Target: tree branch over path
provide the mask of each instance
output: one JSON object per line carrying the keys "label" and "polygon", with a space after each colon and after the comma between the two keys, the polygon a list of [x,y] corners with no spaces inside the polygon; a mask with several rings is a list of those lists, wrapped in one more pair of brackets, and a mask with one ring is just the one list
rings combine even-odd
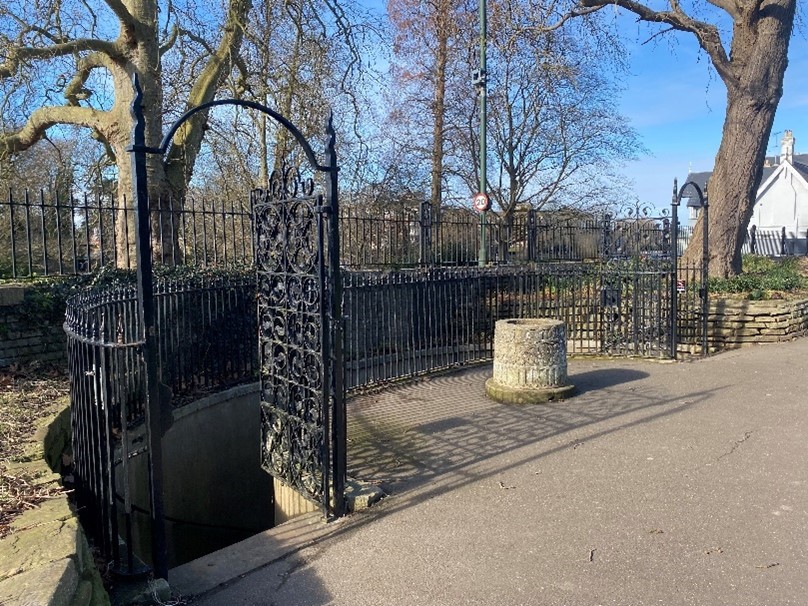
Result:
{"label": "tree branch over path", "polygon": [[[692,33],[697,39],[704,51],[708,53],[717,72],[728,87],[737,84],[738,77],[724,47],[718,29],[715,25],[694,19],[684,12],[678,0],[670,0],[671,11],[660,11],[652,9],[644,4],[634,0],[580,0],[578,6],[586,9],[599,10],[607,6],[617,6],[635,14],[642,21],[667,24],[674,30]],[[730,6],[730,2],[723,0],[714,1],[728,6],[720,6],[732,16],[736,16],[737,8]]]}

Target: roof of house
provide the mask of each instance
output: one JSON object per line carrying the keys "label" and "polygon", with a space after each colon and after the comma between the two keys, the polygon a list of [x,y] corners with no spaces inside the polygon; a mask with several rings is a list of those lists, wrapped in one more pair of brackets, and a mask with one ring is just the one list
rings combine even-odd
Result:
{"label": "roof of house", "polygon": [[[799,156],[795,156],[793,167],[799,172],[802,177],[808,181],[808,155],[803,155]],[[806,158],[804,161],[797,161],[798,157]]]}
{"label": "roof of house", "polygon": [[[794,154],[793,158],[792,167],[808,182],[808,154]],[[712,171],[689,173],[685,182],[695,182],[704,193],[708,181],[712,174]],[[760,183],[764,184],[775,171],[779,168],[780,164],[778,163],[779,157],[767,157],[763,170]],[[685,191],[682,196],[685,200],[690,198],[689,191]]]}

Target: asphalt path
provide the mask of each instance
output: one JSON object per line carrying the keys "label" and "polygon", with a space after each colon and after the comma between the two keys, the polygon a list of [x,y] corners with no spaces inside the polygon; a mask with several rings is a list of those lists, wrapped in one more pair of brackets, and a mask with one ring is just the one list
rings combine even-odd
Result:
{"label": "asphalt path", "polygon": [[491,367],[468,370],[356,399],[349,403],[350,474],[383,487],[390,495],[368,511],[335,523],[339,531],[194,599],[199,605],[520,605],[808,605],[808,339],[739,350],[692,362],[670,363],[618,359],[570,361],[569,374],[579,393],[568,401],[516,408],[487,401],[482,387]]}

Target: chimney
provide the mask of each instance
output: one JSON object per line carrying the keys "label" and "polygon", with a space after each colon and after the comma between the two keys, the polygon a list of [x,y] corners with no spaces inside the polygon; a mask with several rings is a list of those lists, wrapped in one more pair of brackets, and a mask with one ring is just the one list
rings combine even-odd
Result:
{"label": "chimney", "polygon": [[785,130],[781,145],[781,162],[786,162],[793,165],[793,160],[795,140],[792,130]]}

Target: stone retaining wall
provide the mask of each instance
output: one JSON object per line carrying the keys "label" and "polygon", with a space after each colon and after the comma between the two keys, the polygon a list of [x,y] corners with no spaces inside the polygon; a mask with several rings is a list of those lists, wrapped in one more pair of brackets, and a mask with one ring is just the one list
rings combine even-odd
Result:
{"label": "stone retaining wall", "polygon": [[764,301],[756,301],[725,299],[721,299],[710,302],[710,313],[708,317],[708,329],[710,349],[715,350],[733,349],[754,344],[781,342],[808,334],[808,299],[793,301],[772,300]]}
{"label": "stone retaining wall", "polygon": [[[67,495],[62,494],[47,500],[16,518],[10,524],[12,532],[0,541],[0,603],[4,606],[109,606],[109,599],[97,570],[84,533],[68,501]],[[65,401],[62,409],[40,427],[26,451],[25,461],[18,462],[9,472],[24,471],[36,478],[35,483],[42,486],[60,482],[60,476],[57,472],[70,435],[70,420],[69,409]]]}
{"label": "stone retaining wall", "polygon": [[1,284],[0,289],[0,367],[5,367],[17,363],[36,361],[63,362],[66,358],[66,338],[62,325],[65,310],[61,309],[61,319],[50,309],[43,309],[42,301],[43,297],[42,287],[14,284]]}

